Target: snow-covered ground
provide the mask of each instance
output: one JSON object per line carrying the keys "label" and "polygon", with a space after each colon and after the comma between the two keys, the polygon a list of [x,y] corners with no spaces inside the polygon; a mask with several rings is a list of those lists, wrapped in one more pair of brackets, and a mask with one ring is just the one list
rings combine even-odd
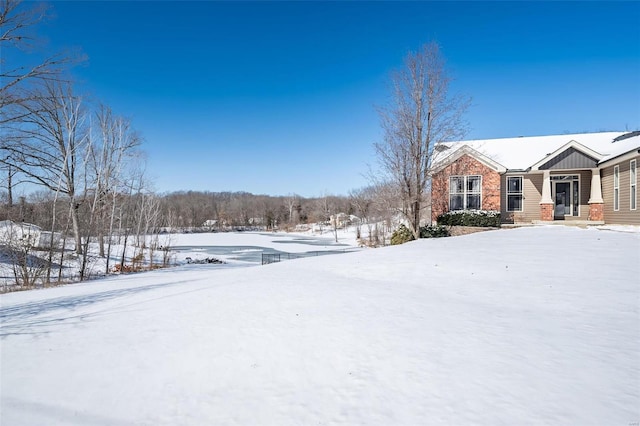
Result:
{"label": "snow-covered ground", "polygon": [[342,424],[397,425],[435,424],[536,425],[628,425],[640,422],[640,234],[553,226],[492,231],[452,238],[421,240],[403,245],[340,255],[310,258],[247,268],[218,268],[207,265],[191,265],[43,290],[0,295],[0,425],[319,425]]}
{"label": "snow-covered ground", "polygon": [[[171,234],[167,239],[174,250],[171,258],[178,264],[185,264],[188,257],[194,260],[200,260],[212,256],[233,266],[250,266],[260,263],[259,259],[262,252],[268,253],[274,251],[284,252],[299,255],[307,253],[346,251],[351,251],[358,248],[358,243],[354,229],[338,230],[337,243],[333,232],[315,233],[311,232],[301,233],[269,232],[233,232],[211,233],[181,234]],[[240,261],[236,259],[238,254],[254,253],[256,259],[252,262]],[[221,251],[207,249],[207,247],[238,247],[227,254],[220,254]]]}
{"label": "snow-covered ground", "polygon": [[[90,244],[89,249],[85,277],[91,278],[104,277],[108,268],[109,273],[113,273],[116,266],[120,264],[124,253],[124,266],[132,266],[134,258],[141,256],[136,265],[142,269],[149,269],[153,254],[153,265],[180,265],[209,258],[214,258],[225,262],[223,267],[254,266],[261,263],[261,253],[283,252],[289,254],[303,256],[310,253],[354,251],[359,248],[355,227],[337,230],[337,239],[330,227],[325,227],[322,232],[287,233],[283,232],[234,232],[163,234],[146,238],[146,248],[141,248],[144,239],[137,242],[135,237],[129,237],[125,251],[122,239],[115,238],[109,256],[109,265],[107,269],[107,256],[99,256],[97,244]],[[58,272],[59,254],[54,255],[52,276],[55,282],[59,272],[65,282],[79,281],[82,256],[73,255],[73,242],[69,239],[64,257],[62,270]],[[11,289],[15,284],[14,266],[15,258],[0,243],[0,280],[0,290]],[[34,250],[30,253],[46,259],[48,253]],[[167,253],[162,250],[163,246],[173,249]],[[254,256],[239,256],[250,252],[254,252]],[[152,245],[158,247],[151,253],[149,249]],[[46,271],[42,270],[39,276],[43,278]],[[36,276],[38,271],[32,270],[32,276]],[[39,288],[43,284],[38,282]],[[227,250],[216,250],[220,248]]]}

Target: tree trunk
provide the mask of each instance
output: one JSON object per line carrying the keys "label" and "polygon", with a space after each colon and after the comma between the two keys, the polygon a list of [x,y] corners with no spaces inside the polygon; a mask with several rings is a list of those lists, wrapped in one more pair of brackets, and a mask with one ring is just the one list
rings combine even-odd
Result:
{"label": "tree trunk", "polygon": [[420,201],[416,199],[413,203],[412,208],[412,217],[413,215],[412,225],[413,229],[412,229],[414,236],[415,240],[420,238],[420,222],[421,218],[420,211]]}
{"label": "tree trunk", "polygon": [[12,167],[8,165],[7,180],[7,205],[9,209],[13,207],[13,181],[12,183],[13,174]]}
{"label": "tree trunk", "polygon": [[79,206],[77,206],[74,198],[72,196],[71,201],[71,209],[72,227],[74,236],[75,246],[75,251],[78,255],[82,254],[82,244],[79,223],[79,219],[78,210]]}

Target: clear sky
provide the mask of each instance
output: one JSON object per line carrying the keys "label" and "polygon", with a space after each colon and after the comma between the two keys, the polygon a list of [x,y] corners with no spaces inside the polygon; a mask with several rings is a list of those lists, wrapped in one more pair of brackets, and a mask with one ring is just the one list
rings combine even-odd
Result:
{"label": "clear sky", "polygon": [[129,117],[145,139],[144,149],[148,154],[147,171],[158,192],[180,190],[239,191],[275,195],[297,193],[306,197],[344,193],[366,185],[367,164],[376,164],[372,144],[382,137],[374,105],[385,104],[389,71],[400,66],[406,52],[432,40],[440,43],[455,81],[451,90],[472,96],[474,102],[467,116],[471,130],[467,138],[477,139],[612,130],[640,129],[640,2],[253,2],[53,1],[55,18],[39,29],[51,49],[78,47],[89,57],[87,65],[75,70],[84,91],[111,106],[116,113]]}

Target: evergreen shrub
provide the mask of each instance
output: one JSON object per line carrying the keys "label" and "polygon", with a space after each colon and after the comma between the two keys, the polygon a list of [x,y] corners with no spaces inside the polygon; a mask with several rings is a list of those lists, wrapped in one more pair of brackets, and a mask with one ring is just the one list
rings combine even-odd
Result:
{"label": "evergreen shrub", "polygon": [[496,211],[474,210],[461,210],[457,211],[452,211],[441,214],[437,218],[438,225],[447,226],[463,226],[486,227],[500,227],[501,221],[500,216],[500,212]]}
{"label": "evergreen shrub", "polygon": [[450,232],[446,226],[438,225],[431,225],[427,226],[420,227],[420,238],[435,238],[446,237],[450,236]]}
{"label": "evergreen shrub", "polygon": [[403,224],[401,224],[398,229],[394,231],[391,237],[391,245],[396,245],[403,244],[410,241],[414,240],[413,233]]}
{"label": "evergreen shrub", "polygon": [[[433,238],[446,237],[450,236],[449,230],[445,226],[435,225],[431,225],[427,226],[420,227],[420,238]],[[402,244],[414,240],[413,234],[405,225],[401,225],[391,236],[391,244],[394,245]]]}

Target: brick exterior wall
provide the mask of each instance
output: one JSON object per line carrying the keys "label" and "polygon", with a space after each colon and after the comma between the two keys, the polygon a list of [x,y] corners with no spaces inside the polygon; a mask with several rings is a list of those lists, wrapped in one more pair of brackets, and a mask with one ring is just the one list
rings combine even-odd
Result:
{"label": "brick exterior wall", "polygon": [[593,204],[589,204],[589,215],[588,220],[593,221],[604,221],[604,204],[602,203],[591,203]]}
{"label": "brick exterior wall", "polygon": [[543,221],[553,221],[554,219],[554,204],[540,204],[540,220]]}
{"label": "brick exterior wall", "polygon": [[432,220],[435,222],[438,215],[443,213],[449,211],[449,176],[482,175],[482,185],[481,208],[484,210],[493,210],[500,211],[500,174],[469,155],[465,154],[453,163],[432,176]]}

